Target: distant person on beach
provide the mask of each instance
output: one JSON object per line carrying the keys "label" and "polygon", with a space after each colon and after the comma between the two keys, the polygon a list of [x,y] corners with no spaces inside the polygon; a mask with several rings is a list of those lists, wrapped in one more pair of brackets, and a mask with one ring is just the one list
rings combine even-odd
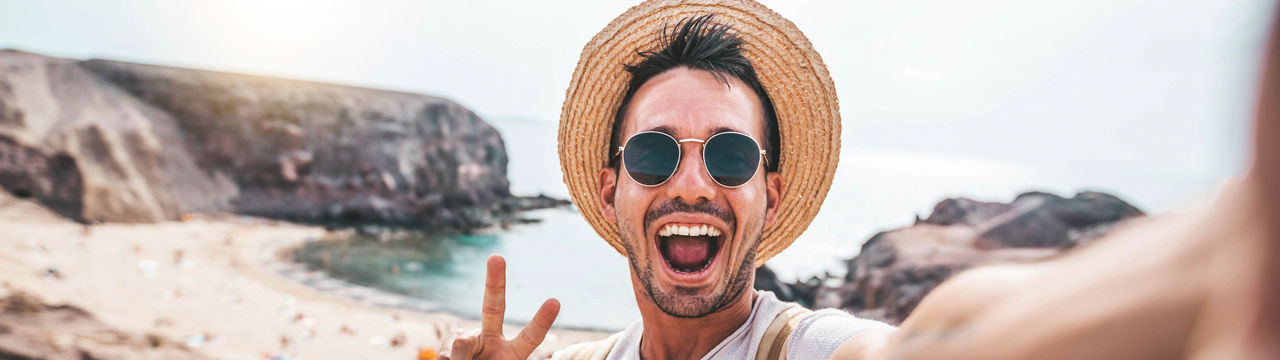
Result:
{"label": "distant person on beach", "polygon": [[[618,17],[586,45],[571,81],[562,112],[558,147],[565,181],[580,211],[603,239],[628,258],[641,319],[607,339],[571,346],[555,354],[554,359],[827,359],[1056,359],[1277,358],[1277,287],[1272,283],[1280,258],[1272,224],[1280,224],[1280,162],[1273,139],[1277,132],[1276,68],[1270,62],[1262,93],[1255,164],[1245,177],[1225,187],[1213,204],[1194,212],[1133,222],[1105,239],[1048,262],[982,268],[961,274],[938,287],[899,328],[832,309],[812,311],[753,288],[754,269],[789,246],[811,221],[824,199],[837,166],[841,123],[835,88],[819,55],[793,23],[750,0],[653,0],[640,4]],[[443,353],[452,359],[525,359],[539,346],[558,314],[560,303],[549,298],[522,331],[508,340],[501,331],[505,309],[505,261],[496,255],[489,258],[481,326],[446,342]]]}

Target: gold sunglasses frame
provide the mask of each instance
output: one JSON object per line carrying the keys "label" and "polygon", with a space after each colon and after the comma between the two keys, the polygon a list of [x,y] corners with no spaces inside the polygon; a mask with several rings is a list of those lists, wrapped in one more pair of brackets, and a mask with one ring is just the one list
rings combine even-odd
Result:
{"label": "gold sunglasses frame", "polygon": [[[703,169],[705,173],[712,181],[718,185],[726,188],[733,189],[743,186],[750,182],[759,173],[762,165],[767,169],[768,165],[768,159],[766,155],[766,150],[761,147],[758,141],[744,133],[733,131],[726,131],[714,134],[705,140],[693,138],[678,139],[664,132],[651,130],[638,132],[628,137],[623,146],[619,146],[613,157],[617,157],[621,156],[625,148],[625,144],[629,143],[635,136],[647,133],[653,133],[660,134],[669,138],[677,143],[677,162],[671,174],[667,175],[667,178],[657,184],[652,185],[648,185],[638,181],[626,170],[625,159],[620,159],[619,163],[623,170],[633,182],[645,187],[657,187],[662,185],[672,178],[679,169],[682,163],[683,153],[683,149],[680,145],[687,142],[694,142],[705,145],[702,147]],[[748,179],[742,184],[735,186],[729,186],[717,181],[708,168],[706,162],[706,148],[705,143],[716,137],[725,134],[736,134],[741,135],[752,141],[759,151],[759,157],[756,169]]]}

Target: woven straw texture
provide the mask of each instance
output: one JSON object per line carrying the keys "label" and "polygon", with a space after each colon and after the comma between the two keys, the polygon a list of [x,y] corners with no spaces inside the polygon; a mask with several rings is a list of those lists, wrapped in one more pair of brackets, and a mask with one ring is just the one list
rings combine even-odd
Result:
{"label": "woven straw texture", "polygon": [[605,220],[599,209],[597,171],[607,165],[611,130],[615,112],[624,97],[630,76],[622,66],[640,62],[637,50],[654,50],[664,26],[673,26],[682,18],[706,14],[716,14],[712,21],[727,25],[745,41],[744,50],[776,108],[781,142],[779,170],[783,180],[780,213],[775,223],[765,229],[756,257],[757,267],[789,246],[808,226],[820,208],[830,186],[838,163],[841,124],[836,92],[825,65],[808,40],[795,25],[761,4],[747,0],[653,0],[634,6],[610,23],[585,46],[566,93],[559,126],[558,149],[565,182],[578,209],[604,240],[625,256],[616,225]]}

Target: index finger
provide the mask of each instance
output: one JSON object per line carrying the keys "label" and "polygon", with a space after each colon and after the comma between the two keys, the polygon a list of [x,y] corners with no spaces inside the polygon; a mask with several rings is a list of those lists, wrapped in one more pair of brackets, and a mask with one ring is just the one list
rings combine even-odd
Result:
{"label": "index finger", "polygon": [[502,336],[502,328],[505,310],[505,260],[501,255],[495,254],[489,257],[487,261],[487,268],[481,318],[482,335],[495,335]]}

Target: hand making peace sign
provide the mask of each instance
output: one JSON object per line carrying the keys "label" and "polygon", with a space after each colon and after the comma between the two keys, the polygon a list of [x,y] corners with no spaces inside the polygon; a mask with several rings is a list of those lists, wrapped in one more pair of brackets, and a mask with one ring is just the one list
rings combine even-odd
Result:
{"label": "hand making peace sign", "polygon": [[504,337],[502,328],[505,311],[505,259],[500,255],[490,255],[487,261],[487,269],[481,319],[481,330],[471,329],[459,335],[453,342],[450,350],[445,358],[455,360],[484,359],[527,359],[542,341],[559,313],[560,305],[556,299],[552,298],[545,301],[525,328],[514,338],[509,340]]}

